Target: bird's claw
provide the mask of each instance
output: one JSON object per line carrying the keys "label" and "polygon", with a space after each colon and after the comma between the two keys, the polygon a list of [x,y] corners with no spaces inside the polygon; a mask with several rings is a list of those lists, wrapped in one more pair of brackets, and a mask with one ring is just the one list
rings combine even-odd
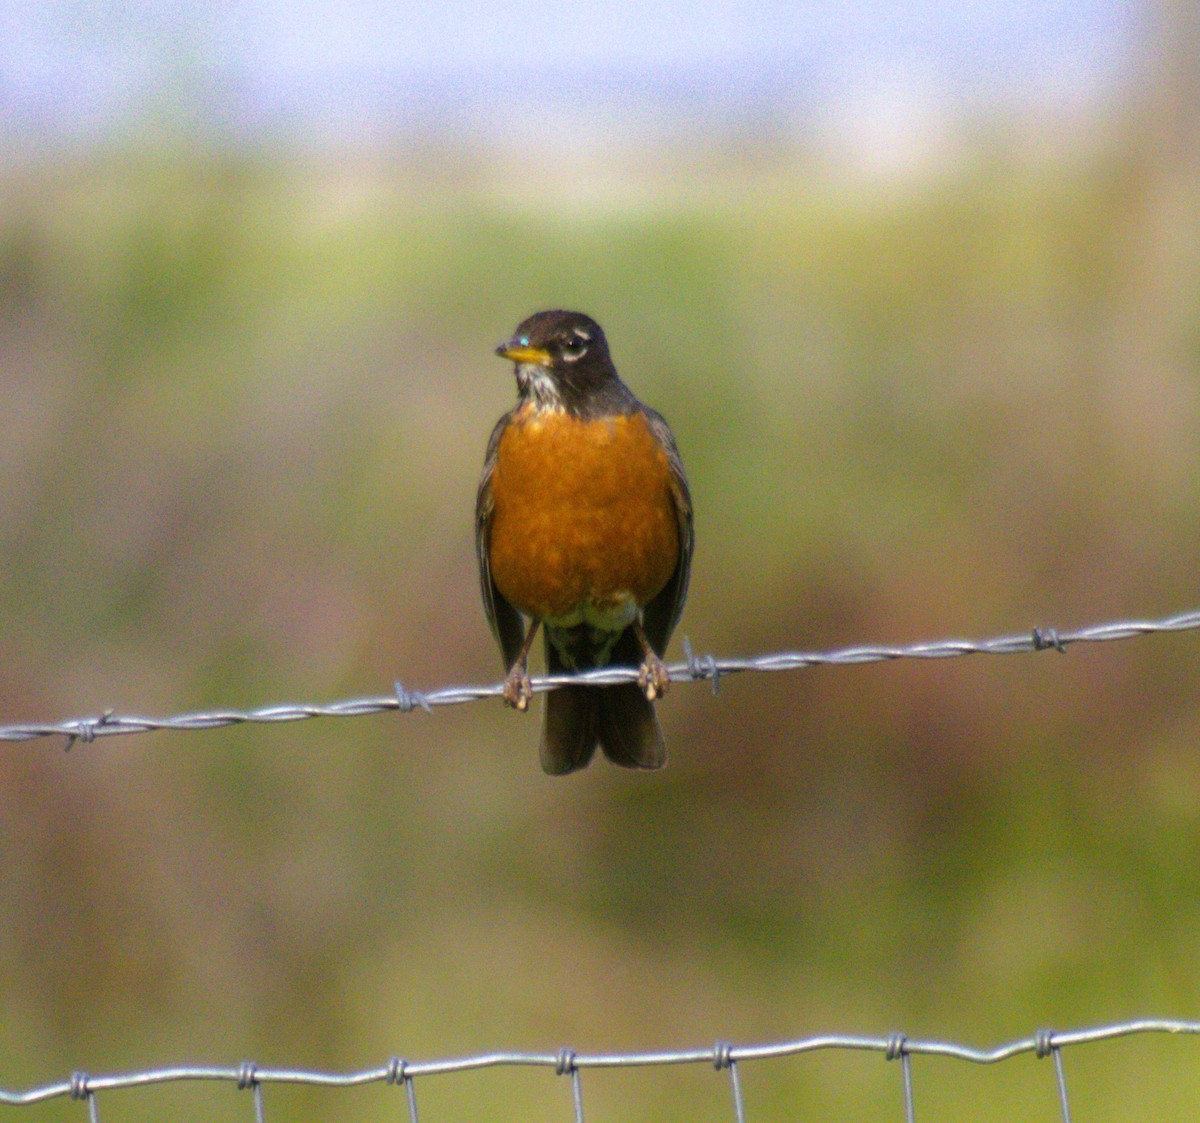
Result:
{"label": "bird's claw", "polygon": [[532,697],[532,689],[529,677],[524,667],[517,665],[511,669],[505,679],[502,696],[506,705],[520,712],[524,712],[527,708]]}
{"label": "bird's claw", "polygon": [[650,702],[666,694],[670,683],[670,677],[665,664],[656,654],[649,653],[639,670],[638,679],[638,684]]}

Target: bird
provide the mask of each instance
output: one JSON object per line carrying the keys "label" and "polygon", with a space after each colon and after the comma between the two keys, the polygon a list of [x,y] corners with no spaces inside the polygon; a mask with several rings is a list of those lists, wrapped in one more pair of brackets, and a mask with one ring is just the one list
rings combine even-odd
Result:
{"label": "bird", "polygon": [[694,543],[692,501],[680,453],[666,419],[640,401],[619,377],[600,324],[581,312],[548,309],[526,318],[495,353],[514,364],[518,402],[494,426],[489,439],[476,502],[476,547],[484,610],[505,662],[504,703],[519,711],[526,711],[532,694],[527,663],[539,626],[543,629],[546,666],[552,676],[612,665],[638,667],[638,681],[609,686],[567,685],[547,694],[539,750],[541,766],[548,774],[564,774],[586,767],[598,747],[615,765],[652,770],[666,765],[667,750],[652,702],[667,691],[670,679],[662,657],[686,602]]}

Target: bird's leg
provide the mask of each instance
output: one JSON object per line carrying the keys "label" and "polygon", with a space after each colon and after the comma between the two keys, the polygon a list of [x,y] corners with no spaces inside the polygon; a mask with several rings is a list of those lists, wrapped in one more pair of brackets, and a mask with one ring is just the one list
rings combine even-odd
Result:
{"label": "bird's leg", "polygon": [[631,626],[643,650],[644,658],[638,674],[638,684],[645,694],[648,700],[653,701],[667,692],[670,680],[666,666],[653,649],[646,636],[640,620],[635,620]]}
{"label": "bird's leg", "polygon": [[503,700],[508,706],[522,712],[526,710],[533,693],[527,671],[527,663],[530,650],[541,621],[535,618],[531,622],[518,655],[506,677],[503,690]]}

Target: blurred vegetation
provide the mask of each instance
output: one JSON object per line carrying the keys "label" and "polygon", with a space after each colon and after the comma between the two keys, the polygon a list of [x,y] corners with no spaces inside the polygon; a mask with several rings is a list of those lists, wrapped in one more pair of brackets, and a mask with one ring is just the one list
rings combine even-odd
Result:
{"label": "blurred vegetation", "polygon": [[[699,651],[733,654],[1084,624],[1195,607],[1200,500],[1200,238],[1195,180],[1121,127],[1038,154],[986,135],[944,169],[867,184],[794,152],[716,144],[552,176],[430,143],[367,160],[141,148],[10,166],[0,189],[0,719],[14,721],[310,700],[497,679],[501,669],[476,598],[471,515],[483,443],[514,388],[490,347],[536,307],[581,306],[604,323],[625,379],[672,420],[697,498],[698,550],[684,632]],[[710,691],[679,684],[660,707],[673,759],[662,775],[627,775],[602,763],[568,781],[540,775],[533,720],[485,704],[421,714],[54,745],[8,746],[0,776],[0,1086],[190,1059],[337,1068],[502,1048],[634,1049],[890,1029],[978,1043],[1143,1014],[1195,1017],[1200,1004],[1200,643],[1189,634],[1040,655],[742,676]],[[1200,1107],[1194,1049],[1158,1041],[1073,1051],[1066,1061],[1081,1118],[1177,1118]],[[898,1117],[899,1073],[874,1057],[828,1056],[743,1066],[752,1119]],[[917,1060],[919,1111],[948,1119],[1057,1118],[1050,1069],[971,1069]],[[697,1070],[586,1075],[589,1119],[721,1118],[729,1093]],[[426,1080],[418,1090],[429,1119],[566,1118],[570,1090],[535,1073]],[[170,1089],[120,1096],[119,1118],[243,1118],[245,1101],[216,1089]],[[271,1119],[382,1119],[384,1094],[267,1091]],[[60,1120],[76,1109],[59,1102],[20,1115]]]}

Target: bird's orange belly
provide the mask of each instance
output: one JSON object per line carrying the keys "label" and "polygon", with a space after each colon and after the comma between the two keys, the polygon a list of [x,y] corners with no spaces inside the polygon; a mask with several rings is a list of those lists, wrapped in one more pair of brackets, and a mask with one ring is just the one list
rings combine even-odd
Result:
{"label": "bird's orange belly", "polygon": [[678,561],[679,535],[668,460],[641,414],[583,421],[560,412],[530,410],[517,416],[500,439],[492,482],[494,508],[490,534],[491,575],[501,595],[527,616],[562,624],[582,622],[622,628],[666,585]]}

